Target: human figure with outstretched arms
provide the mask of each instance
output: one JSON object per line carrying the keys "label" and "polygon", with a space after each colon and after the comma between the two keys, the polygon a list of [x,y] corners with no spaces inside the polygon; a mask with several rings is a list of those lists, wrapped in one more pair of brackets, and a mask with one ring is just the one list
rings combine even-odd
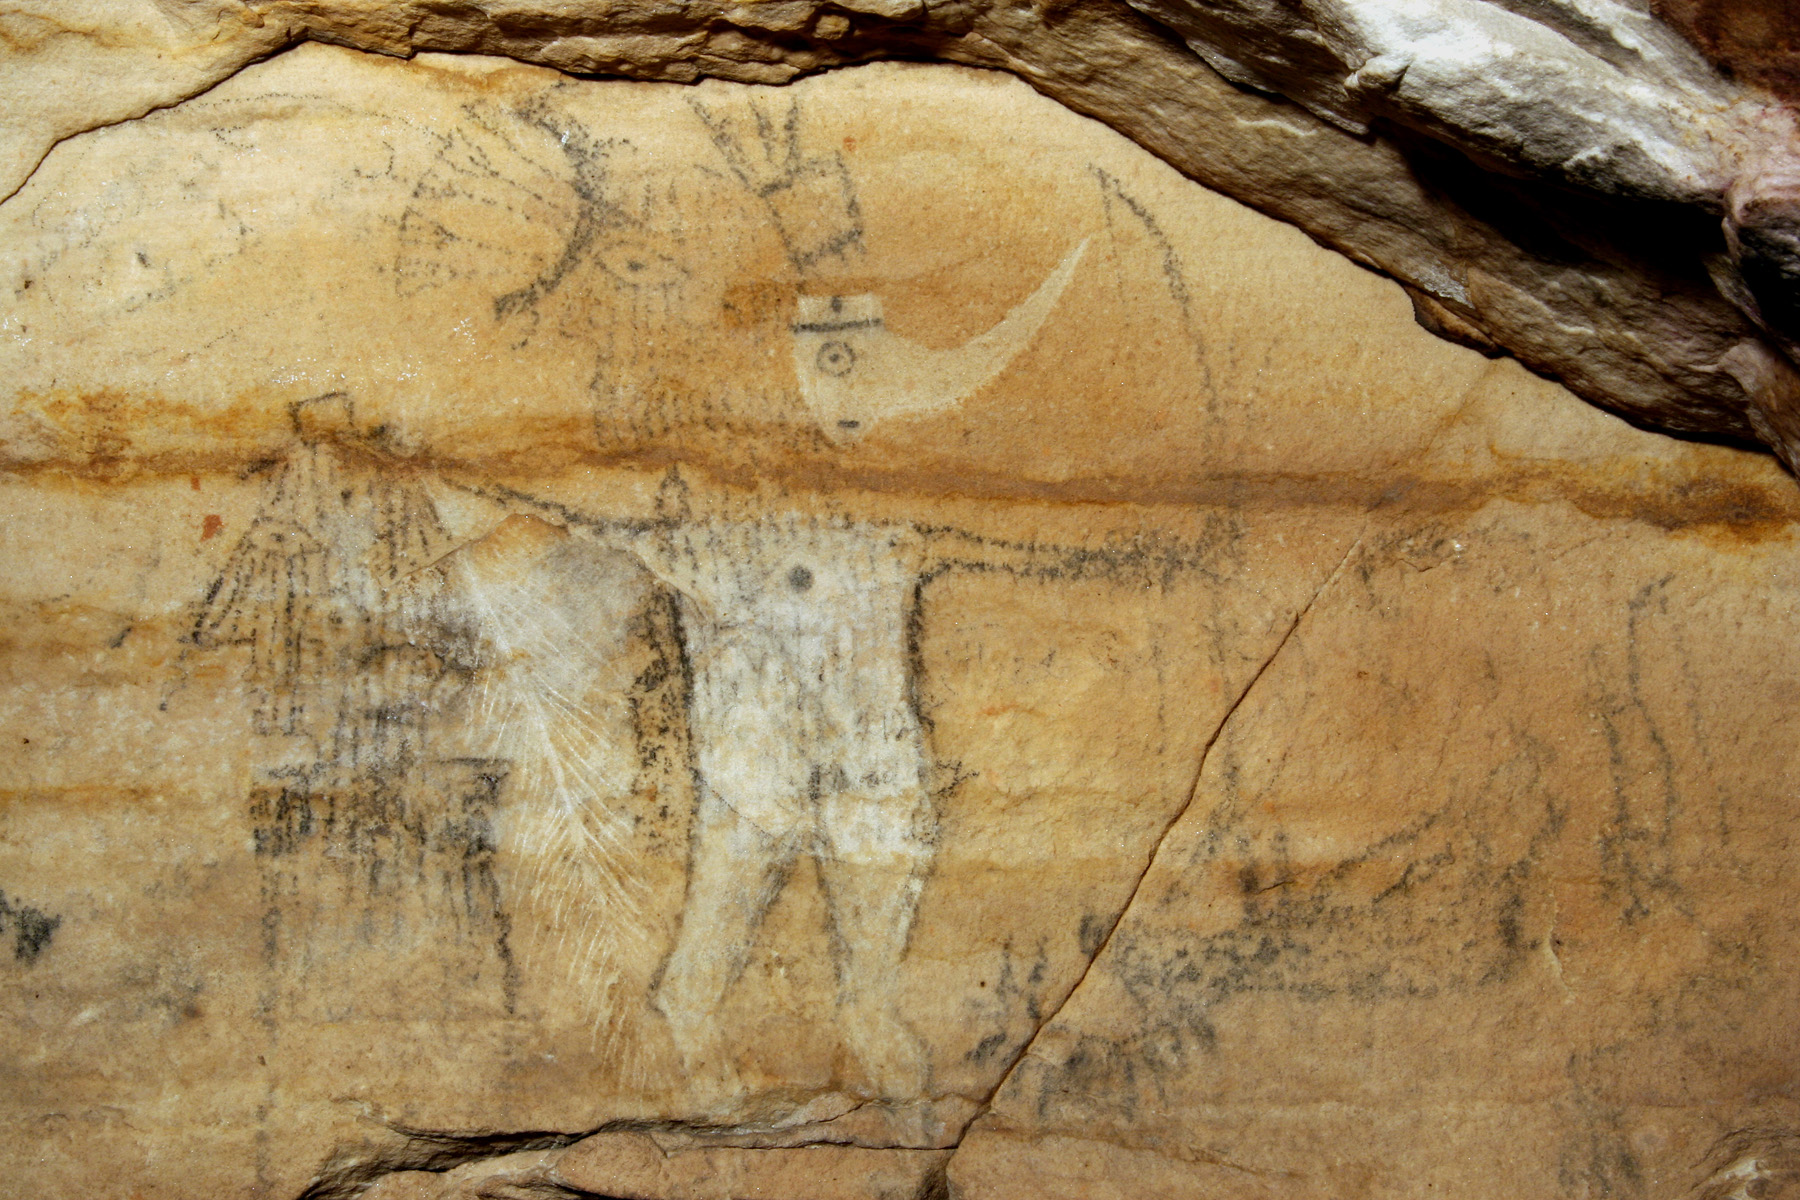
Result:
{"label": "human figure with outstretched arms", "polygon": [[[933,848],[930,763],[912,694],[907,618],[935,537],[911,526],[796,513],[738,518],[685,514],[642,523],[598,522],[586,529],[606,545],[628,552],[677,597],[690,676],[689,723],[698,778],[688,890],[679,933],[659,976],[655,997],[695,1084],[725,1100],[736,1092],[731,1055],[718,1036],[717,1008],[749,958],[758,926],[802,853],[816,858],[837,947],[843,1026],[875,1089],[885,1097],[917,1097],[926,1081],[923,1047],[895,1010],[898,974]],[[795,364],[804,398],[831,437],[852,441],[882,416],[929,411],[959,402],[1002,370],[1041,327],[1082,257],[1086,243],[1075,248],[1044,283],[992,330],[951,351],[929,351],[888,334],[873,297],[818,298],[802,304],[794,329]]]}

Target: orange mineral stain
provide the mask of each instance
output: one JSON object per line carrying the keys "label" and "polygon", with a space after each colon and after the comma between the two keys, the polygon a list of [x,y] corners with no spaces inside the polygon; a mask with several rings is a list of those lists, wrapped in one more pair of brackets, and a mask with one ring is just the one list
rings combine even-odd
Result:
{"label": "orange mineral stain", "polygon": [[223,524],[222,518],[216,514],[206,514],[203,520],[201,540],[206,541],[222,531]]}

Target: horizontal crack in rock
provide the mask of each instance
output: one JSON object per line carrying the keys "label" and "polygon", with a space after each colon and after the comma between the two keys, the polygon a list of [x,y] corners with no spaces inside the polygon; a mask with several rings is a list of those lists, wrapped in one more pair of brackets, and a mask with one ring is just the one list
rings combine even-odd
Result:
{"label": "horizontal crack in rock", "polygon": [[296,1200],[353,1200],[385,1175],[405,1171],[445,1172],[473,1162],[519,1152],[561,1148],[580,1140],[589,1134],[539,1131],[464,1134],[393,1127],[393,1131],[403,1136],[403,1143],[384,1147],[362,1146],[335,1151]]}

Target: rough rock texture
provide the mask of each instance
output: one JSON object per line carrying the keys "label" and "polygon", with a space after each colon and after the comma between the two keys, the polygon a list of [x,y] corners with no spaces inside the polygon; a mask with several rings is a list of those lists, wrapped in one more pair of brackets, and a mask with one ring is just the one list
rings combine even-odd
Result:
{"label": "rough rock texture", "polygon": [[1800,92],[1800,13],[1779,0],[1656,0],[1652,9],[1730,75],[1762,86],[1791,100]]}
{"label": "rough rock texture", "polygon": [[[1322,1196],[1719,1197],[1792,1185],[1797,1155],[1794,820],[1800,660],[1800,496],[1771,457],[1638,431],[1530,373],[1421,333],[1401,290],[1178,174],[1109,130],[992,71],[886,63],[776,87],[587,82],[498,58],[391,58],[313,44],[272,58],[171,109],[64,141],[5,205],[0,592],[0,1176],[9,1195],[185,1198]],[[1288,136],[1363,146],[1289,110]]]}
{"label": "rough rock texture", "polygon": [[[1284,219],[1407,285],[1426,327],[1471,345],[1508,351],[1598,403],[1664,428],[1758,439],[1800,464],[1800,164],[1793,112],[1763,87],[1781,74],[1781,21],[1752,6],[1671,6],[1672,29],[1629,0],[1291,0],[989,3],[906,0],[614,3],[597,0],[498,0],[452,5],[416,0],[150,0],[129,4],[7,0],[0,8],[12,102],[0,117],[0,192],[11,191],[58,139],[180,100],[293,41],[312,38],[400,56],[428,50],[501,54],[578,73],[685,81],[706,77],[779,83],[814,70],[877,57],[927,57],[1010,70],[1069,106],[1109,123],[1193,178]],[[1730,79],[1676,35],[1678,27],[1727,63],[1765,64]]]}

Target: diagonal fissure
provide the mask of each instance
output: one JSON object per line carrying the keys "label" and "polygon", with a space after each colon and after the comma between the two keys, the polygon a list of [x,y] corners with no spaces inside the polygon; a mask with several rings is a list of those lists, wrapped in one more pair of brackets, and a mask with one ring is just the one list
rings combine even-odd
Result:
{"label": "diagonal fissure", "polygon": [[[954,1154],[965,1142],[968,1132],[990,1111],[1004,1087],[1085,982],[1138,901],[1145,881],[1161,856],[1168,839],[1195,804],[1213,750],[1244,703],[1283,653],[1326,591],[1339,579],[1366,538],[1366,528],[1354,539],[1329,574],[1297,610],[1274,645],[1230,702],[1201,748],[1184,800],[1159,832],[1114,920],[1096,945],[1073,984],[1055,1006],[1039,1020],[948,1148]],[[399,1170],[442,1171],[519,1151],[560,1148],[612,1126],[574,1133],[533,1132],[469,1135],[417,1130],[396,1130],[407,1135],[404,1145],[381,1152],[342,1153],[327,1164],[299,1200],[351,1200],[388,1173]]]}
{"label": "diagonal fissure", "polygon": [[1115,934],[1138,901],[1143,885],[1162,853],[1167,840],[1193,806],[1213,750],[1237,712],[1282,653],[1324,593],[1336,582],[1366,539],[1366,524],[1328,575],[1298,609],[1277,642],[1230,703],[1202,747],[1184,801],[1171,816],[1155,840],[1122,906],[1064,997],[1038,1022],[1031,1035],[1021,1044],[956,1141],[955,1148],[959,1150],[969,1131],[989,1112],[1002,1090],[1053,1022],[1081,988],[1097,963],[1105,956]]}

